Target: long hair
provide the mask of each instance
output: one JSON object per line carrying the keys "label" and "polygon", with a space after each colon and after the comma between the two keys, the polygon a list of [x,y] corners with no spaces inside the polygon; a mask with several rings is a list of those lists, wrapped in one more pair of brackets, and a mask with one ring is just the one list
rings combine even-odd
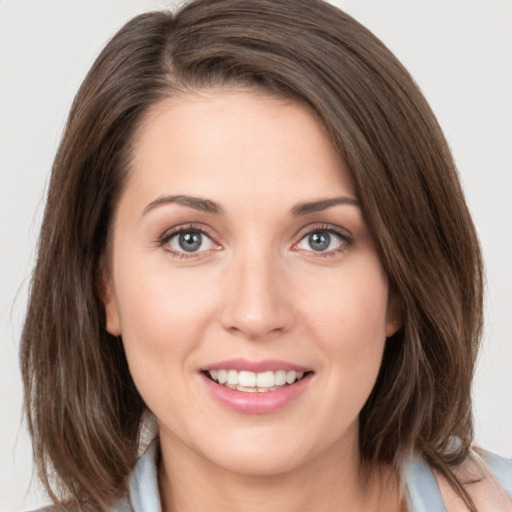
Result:
{"label": "long hair", "polygon": [[432,112],[411,77],[382,42],[345,13],[320,0],[196,0],[176,12],[145,13],[131,20],[114,36],[96,60],[76,96],[53,167],[21,347],[21,363],[25,389],[25,408],[40,477],[56,503],[60,494],[79,503],[107,509],[126,489],[127,479],[136,461],[144,404],[131,379],[121,343],[106,332],[104,311],[98,288],[98,271],[108,243],[110,226],[129,168],[137,131],[149,109],[165,98],[189,91],[222,86],[248,87],[300,102],[322,123],[350,174],[383,265],[401,305],[403,327],[387,341],[378,380],[360,415],[360,452],[362,460],[370,464],[388,464],[398,469],[402,460],[416,450],[447,477],[458,494],[471,506],[471,501],[449,467],[465,458],[472,440],[471,384],[482,324],[482,264],[478,242],[447,143]]}

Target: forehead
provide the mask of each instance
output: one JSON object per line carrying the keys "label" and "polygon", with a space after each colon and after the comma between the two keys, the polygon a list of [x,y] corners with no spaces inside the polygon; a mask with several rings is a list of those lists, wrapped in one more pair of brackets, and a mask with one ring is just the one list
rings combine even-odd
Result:
{"label": "forehead", "polygon": [[236,195],[247,200],[271,201],[273,196],[270,192],[278,191],[281,201],[291,200],[295,190],[313,199],[332,195],[333,187],[354,197],[353,183],[323,127],[305,107],[296,102],[246,90],[220,89],[178,95],[161,102],[148,113],[137,134],[128,184],[133,190],[149,199],[156,194],[189,193],[206,197]]}

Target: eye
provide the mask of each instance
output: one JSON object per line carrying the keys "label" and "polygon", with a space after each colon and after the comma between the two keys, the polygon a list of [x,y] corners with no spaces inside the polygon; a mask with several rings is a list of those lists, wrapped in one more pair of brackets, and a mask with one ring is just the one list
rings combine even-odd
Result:
{"label": "eye", "polygon": [[301,250],[319,252],[330,252],[339,250],[348,243],[347,237],[330,229],[318,229],[308,233],[302,237],[295,247],[296,249]]}
{"label": "eye", "polygon": [[211,238],[201,231],[192,229],[188,229],[175,232],[167,238],[166,243],[172,252],[179,253],[194,253],[208,251],[214,247],[214,243]]}

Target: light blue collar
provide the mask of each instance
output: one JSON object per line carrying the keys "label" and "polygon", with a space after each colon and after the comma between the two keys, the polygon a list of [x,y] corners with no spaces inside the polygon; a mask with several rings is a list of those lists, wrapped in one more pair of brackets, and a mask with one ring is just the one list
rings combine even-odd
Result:
{"label": "light blue collar", "polygon": [[412,512],[447,512],[436,480],[430,468],[423,458],[417,456],[412,459],[408,465],[406,471],[406,486],[409,503],[409,510]]}
{"label": "light blue collar", "polygon": [[158,442],[156,440],[151,443],[146,451],[139,460],[135,468],[135,470],[130,480],[129,489],[129,496],[131,507],[134,512],[161,512],[161,503],[159,494],[157,470]]}

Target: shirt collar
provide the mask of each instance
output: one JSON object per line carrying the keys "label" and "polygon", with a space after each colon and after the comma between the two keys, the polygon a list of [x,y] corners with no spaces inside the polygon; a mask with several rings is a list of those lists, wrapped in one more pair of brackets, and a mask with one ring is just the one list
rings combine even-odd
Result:
{"label": "shirt collar", "polygon": [[[158,486],[157,466],[158,448],[158,441],[154,440],[149,446],[137,463],[134,471],[130,479],[129,488],[129,498],[132,512],[162,512]],[[118,512],[124,512],[123,509]]]}

